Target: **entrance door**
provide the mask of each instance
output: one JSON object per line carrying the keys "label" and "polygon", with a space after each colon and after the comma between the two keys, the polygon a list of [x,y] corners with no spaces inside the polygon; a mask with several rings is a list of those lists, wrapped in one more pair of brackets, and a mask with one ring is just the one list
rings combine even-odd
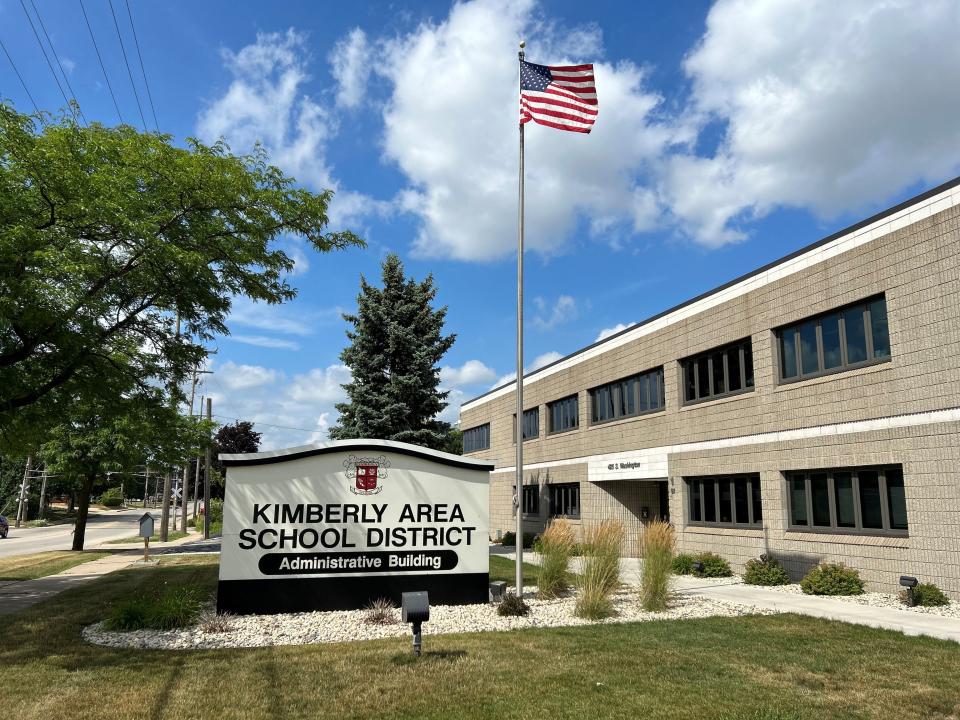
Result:
{"label": "entrance door", "polygon": [[669,496],[668,489],[668,481],[658,481],[657,483],[659,503],[659,518],[665,522],[670,522]]}

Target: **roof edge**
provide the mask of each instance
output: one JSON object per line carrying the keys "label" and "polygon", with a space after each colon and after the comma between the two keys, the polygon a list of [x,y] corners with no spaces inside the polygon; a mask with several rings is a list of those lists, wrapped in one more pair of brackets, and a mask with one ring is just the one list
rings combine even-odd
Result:
{"label": "roof edge", "polygon": [[353,450],[366,450],[388,451],[428,460],[450,466],[489,472],[495,468],[493,463],[469,458],[408,443],[394,441],[373,439],[352,439],[304,445],[276,450],[253,453],[223,453],[218,456],[225,467],[236,467],[275,464],[320,455]]}

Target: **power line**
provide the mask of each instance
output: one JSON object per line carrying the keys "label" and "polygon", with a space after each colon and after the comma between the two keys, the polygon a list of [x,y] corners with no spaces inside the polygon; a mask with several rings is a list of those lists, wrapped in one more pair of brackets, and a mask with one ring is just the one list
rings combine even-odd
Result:
{"label": "power line", "polygon": [[79,0],[85,21],[92,41],[109,91],[119,119],[120,123],[123,124],[123,118],[107,72],[96,40],[84,5],[83,0]]}
{"label": "power line", "polygon": [[70,110],[76,120],[76,111],[68,98],[48,56],[31,17],[23,0],[20,1],[21,6],[27,18],[34,35],[53,77],[67,106]]}
{"label": "power line", "polygon": [[39,114],[40,110],[28,88],[23,78],[1,38],[0,39],[0,48],[2,48],[9,62],[21,84],[27,96],[31,102],[36,112]]}
{"label": "power line", "polygon": [[[299,431],[313,433],[319,431],[316,429],[307,429],[273,424],[256,420],[258,421],[250,421],[255,425],[259,425],[281,429]],[[237,422],[243,421],[239,418],[221,415],[213,413],[213,416],[223,419],[230,420]]]}
{"label": "power line", "polygon": [[30,0],[31,7],[36,15],[46,40],[55,59],[72,98],[77,105],[78,110],[85,123],[89,124],[79,104],[76,93],[74,91],[60,59],[53,45],[39,11],[33,0]]}
{"label": "power line", "polygon": [[115,27],[122,52],[124,61],[129,77],[144,130],[148,130],[137,90],[127,56],[113,4],[113,0],[109,0],[109,4]]}
{"label": "power line", "polygon": [[152,99],[152,95],[145,70],[140,47],[136,32],[131,10],[129,0],[125,0],[125,2],[132,31],[143,78],[156,128],[158,135],[160,131],[154,104]]}

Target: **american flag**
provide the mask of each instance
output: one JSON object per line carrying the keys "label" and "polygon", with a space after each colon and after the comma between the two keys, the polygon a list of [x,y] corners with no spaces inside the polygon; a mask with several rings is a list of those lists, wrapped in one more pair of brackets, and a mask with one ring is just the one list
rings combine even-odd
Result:
{"label": "american flag", "polygon": [[598,115],[598,105],[593,68],[593,64],[586,64],[570,66],[544,66],[520,60],[520,124],[531,121],[562,130],[589,133]]}

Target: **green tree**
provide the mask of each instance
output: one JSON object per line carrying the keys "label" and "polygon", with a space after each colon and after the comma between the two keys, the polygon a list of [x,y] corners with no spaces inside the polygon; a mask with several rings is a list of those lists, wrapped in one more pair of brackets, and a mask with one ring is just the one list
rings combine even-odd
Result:
{"label": "green tree", "polygon": [[184,457],[195,455],[208,440],[210,428],[208,423],[200,418],[181,415],[162,392],[154,389],[149,391],[141,390],[107,401],[97,396],[80,398],[72,405],[70,420],[52,428],[46,442],[41,446],[40,455],[48,469],[74,484],[77,491],[77,511],[72,550],[83,550],[90,497],[99,484],[105,487],[108,483],[106,471],[127,471],[144,462],[161,472],[167,469],[178,472],[177,463]]}
{"label": "green tree", "polygon": [[362,275],[357,314],[342,315],[354,328],[346,332],[351,343],[339,356],[352,370],[352,381],[344,385],[349,401],[338,405],[339,424],[329,432],[332,439],[373,438],[403,441],[440,450],[446,445],[449,425],[436,418],[446,406],[447,391],[439,391],[439,361],[455,341],[455,335],[443,336],[442,331],[447,308],[432,308],[436,290],[431,274],[422,283],[406,277],[401,260],[391,253],[382,264],[382,289],[371,286]]}
{"label": "green tree", "polygon": [[219,471],[223,467],[219,460],[219,453],[256,453],[259,449],[262,434],[254,430],[254,424],[249,421],[237,421],[230,425],[225,425],[219,428],[214,439],[213,460],[213,467]]}
{"label": "green tree", "polygon": [[[312,194],[269,163],[262,148],[244,157],[233,155],[222,141],[209,147],[189,138],[185,147],[175,147],[170,136],[141,133],[131,127],[80,126],[72,119],[25,115],[0,102],[0,429],[0,446],[21,454],[40,443],[46,430],[61,420],[76,397],[108,399],[109,378],[121,378],[144,386],[176,383],[205,356],[204,341],[228,331],[225,322],[235,296],[278,304],[296,295],[285,279],[294,263],[274,242],[283,234],[301,235],[321,252],[363,244],[352,232],[327,232],[330,191]],[[175,316],[183,325],[177,334]]]}

